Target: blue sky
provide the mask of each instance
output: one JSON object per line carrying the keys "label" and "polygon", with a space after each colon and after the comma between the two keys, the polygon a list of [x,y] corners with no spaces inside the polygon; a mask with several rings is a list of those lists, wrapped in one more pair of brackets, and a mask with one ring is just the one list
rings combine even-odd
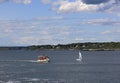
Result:
{"label": "blue sky", "polygon": [[120,37],[119,39],[120,33],[120,4],[119,0],[0,0],[0,46],[18,46],[39,45],[44,45],[49,44],[53,45],[60,44],[65,44],[83,42],[112,42],[110,41],[116,42],[120,42]]}

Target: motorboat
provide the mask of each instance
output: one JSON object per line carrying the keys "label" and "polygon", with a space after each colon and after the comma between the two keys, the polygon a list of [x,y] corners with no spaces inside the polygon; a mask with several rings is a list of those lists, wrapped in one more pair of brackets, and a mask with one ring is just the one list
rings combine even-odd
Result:
{"label": "motorboat", "polygon": [[49,63],[50,61],[49,57],[47,56],[38,56],[37,62],[44,63]]}

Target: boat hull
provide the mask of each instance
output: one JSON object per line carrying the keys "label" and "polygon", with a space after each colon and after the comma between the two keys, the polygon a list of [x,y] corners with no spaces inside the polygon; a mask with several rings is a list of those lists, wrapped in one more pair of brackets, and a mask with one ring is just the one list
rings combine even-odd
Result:
{"label": "boat hull", "polygon": [[76,59],[76,61],[81,61],[81,59]]}
{"label": "boat hull", "polygon": [[49,63],[51,61],[47,60],[37,60],[37,62],[44,63]]}
{"label": "boat hull", "polygon": [[39,56],[37,62],[44,63],[49,63],[50,62],[49,57],[45,56]]}

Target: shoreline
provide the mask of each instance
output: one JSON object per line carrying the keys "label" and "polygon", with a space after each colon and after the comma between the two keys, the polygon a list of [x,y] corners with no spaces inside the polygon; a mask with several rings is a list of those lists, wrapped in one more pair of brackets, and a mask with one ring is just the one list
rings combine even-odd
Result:
{"label": "shoreline", "polygon": [[24,46],[2,46],[1,45],[0,50],[76,50],[91,51],[109,51],[120,50],[120,42],[88,42],[84,43],[77,43],[65,44],[51,45],[38,45]]}

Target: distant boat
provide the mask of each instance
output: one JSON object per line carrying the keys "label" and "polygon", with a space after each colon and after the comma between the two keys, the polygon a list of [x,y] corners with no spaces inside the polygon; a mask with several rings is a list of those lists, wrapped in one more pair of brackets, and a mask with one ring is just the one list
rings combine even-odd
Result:
{"label": "distant boat", "polygon": [[50,61],[49,57],[47,56],[38,56],[38,58],[37,62],[44,63],[49,63]]}
{"label": "distant boat", "polygon": [[82,60],[82,55],[80,51],[79,52],[79,57],[75,60],[81,62]]}

